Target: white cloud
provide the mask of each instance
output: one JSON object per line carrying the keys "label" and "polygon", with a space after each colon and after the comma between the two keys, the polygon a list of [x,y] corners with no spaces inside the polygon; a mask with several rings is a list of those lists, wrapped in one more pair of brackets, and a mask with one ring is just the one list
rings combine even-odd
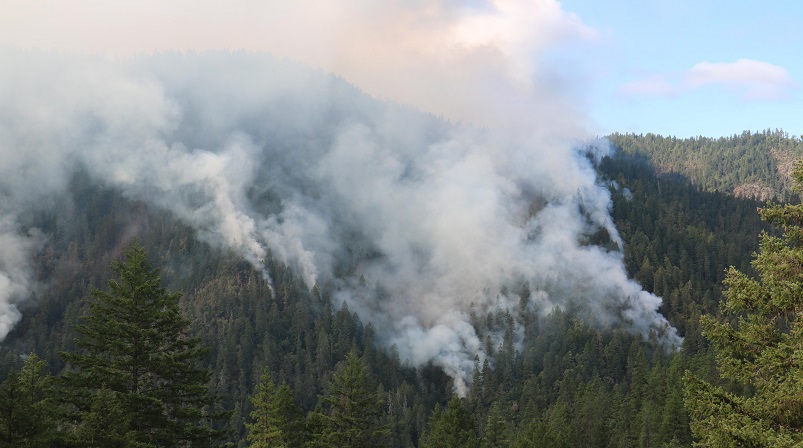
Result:
{"label": "white cloud", "polygon": [[654,75],[625,83],[616,92],[626,96],[672,96],[702,89],[708,86],[720,86],[734,93],[744,100],[776,100],[788,98],[795,84],[786,69],[780,66],[761,61],[746,59],[740,59],[734,62],[720,63],[700,62],[684,72],[680,77],[674,79],[667,75]]}
{"label": "white cloud", "polygon": [[746,59],[740,59],[731,63],[716,63],[702,62],[697,64],[685,73],[684,84],[691,88],[697,88],[712,84],[721,85],[737,92],[745,99],[777,99],[786,97],[793,84],[788,72],[785,68],[765,62]]}

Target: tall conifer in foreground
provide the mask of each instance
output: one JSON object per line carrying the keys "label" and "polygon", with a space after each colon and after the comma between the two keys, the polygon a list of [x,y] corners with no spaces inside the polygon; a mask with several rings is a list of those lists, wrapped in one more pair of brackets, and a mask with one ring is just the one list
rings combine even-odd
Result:
{"label": "tall conifer in foreground", "polygon": [[437,407],[430,417],[426,431],[423,436],[420,444],[421,448],[476,448],[480,446],[472,419],[463,402],[455,394],[445,408]]}
{"label": "tall conifer in foreground", "polygon": [[318,409],[311,414],[312,426],[320,425],[313,429],[312,447],[339,448],[343,447],[356,448],[370,448],[387,445],[386,439],[390,433],[390,428],[382,423],[383,411],[383,395],[377,388],[377,384],[371,376],[365,361],[357,355],[356,350],[351,350],[337,366],[329,385],[327,394],[319,398],[329,409],[325,414]]}
{"label": "tall conifer in foreground", "polygon": [[[88,304],[89,312],[77,328],[79,336],[76,340],[77,352],[62,354],[70,366],[63,376],[69,401],[74,406],[79,424],[97,414],[99,396],[115,398],[117,413],[124,421],[103,425],[125,432],[118,435],[120,440],[135,440],[136,446],[153,447],[215,446],[218,435],[208,424],[202,410],[215,402],[208,392],[209,372],[196,366],[206,351],[199,344],[199,340],[186,336],[190,322],[181,316],[178,301],[182,294],[169,292],[162,286],[157,270],[148,263],[145,248],[135,243],[128,247],[122,260],[115,262],[110,266],[117,278],[110,281],[107,291],[94,290]],[[94,438],[85,431],[94,425],[81,424],[80,436]],[[108,434],[97,435],[108,438]]]}
{"label": "tall conifer in foreground", "polygon": [[46,371],[45,363],[32,353],[25,361],[19,371],[12,371],[6,379],[0,385],[0,448],[17,448],[47,446],[61,446],[61,434],[57,431],[55,423],[56,411],[57,406],[53,399],[53,379]]}
{"label": "tall conifer in foreground", "polygon": [[282,428],[287,426],[286,421],[280,412],[275,385],[267,367],[261,376],[255,395],[249,397],[255,409],[250,413],[253,423],[247,423],[249,448],[286,448],[286,435]]}
{"label": "tall conifer in foreground", "polygon": [[[717,359],[720,375],[753,392],[743,395],[731,393],[721,387],[707,383],[690,374],[686,374],[686,407],[690,414],[692,431],[699,440],[699,446],[712,447],[748,446],[753,447],[776,447],[803,446],[803,205],[773,205],[760,210],[762,218],[782,229],[784,234],[778,237],[763,233],[760,238],[760,248],[752,263],[759,276],[757,280],[731,267],[725,280],[725,299],[720,306],[722,319],[706,315],[702,321],[704,333],[718,352]],[[794,175],[798,194],[803,192],[803,164],[797,163]]]}

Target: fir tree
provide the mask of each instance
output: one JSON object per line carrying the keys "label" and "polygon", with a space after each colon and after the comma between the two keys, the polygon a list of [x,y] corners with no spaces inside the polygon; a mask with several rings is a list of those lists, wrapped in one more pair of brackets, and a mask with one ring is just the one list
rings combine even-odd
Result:
{"label": "fir tree", "polygon": [[124,259],[113,263],[111,269],[117,278],[109,282],[108,291],[94,290],[89,305],[89,312],[77,327],[76,352],[62,354],[70,366],[63,376],[65,387],[70,393],[68,400],[75,407],[78,419],[84,421],[83,428],[87,430],[96,427],[88,421],[100,408],[97,399],[115,397],[116,403],[108,404],[128,417],[127,429],[112,425],[113,430],[122,432],[115,436],[124,441],[131,434],[141,447],[213,446],[219,434],[209,426],[203,409],[216,401],[208,392],[209,372],[196,366],[205,353],[198,340],[187,335],[190,322],[181,316],[178,300],[182,294],[166,291],[156,270],[148,263],[145,249],[135,242],[124,253]]}
{"label": "fir tree", "polygon": [[[745,395],[730,393],[721,387],[705,382],[690,374],[686,375],[686,406],[690,413],[692,431],[700,440],[700,446],[717,447],[726,446],[782,447],[803,445],[803,353],[803,205],[773,205],[759,211],[763,219],[783,228],[783,236],[761,235],[760,248],[752,263],[759,276],[757,280],[731,267],[727,274],[725,300],[721,305],[722,320],[707,315],[703,319],[704,334],[718,351],[717,359],[720,375],[753,392]],[[798,192],[803,191],[803,164],[798,163],[794,174]]]}
{"label": "fir tree", "polygon": [[304,446],[307,438],[307,434],[301,410],[295,402],[292,391],[286,382],[283,382],[276,388],[274,396],[276,412],[278,413],[281,428],[288,448],[300,448]]}
{"label": "fir tree", "polygon": [[286,426],[286,422],[283,418],[277,402],[276,387],[267,368],[266,368],[261,376],[256,394],[249,398],[255,409],[250,413],[253,423],[246,424],[248,431],[248,438],[251,448],[286,448],[286,435],[282,428]]}
{"label": "fir tree", "polygon": [[508,448],[511,444],[511,435],[513,432],[510,416],[503,411],[501,403],[497,401],[492,404],[487,417],[481,445],[482,448]]}
{"label": "fir tree", "polygon": [[328,412],[322,415],[318,415],[311,419],[317,426],[313,446],[363,448],[381,446],[390,432],[389,428],[381,423],[384,402],[383,395],[372,379],[363,360],[357,356],[356,351],[352,350],[347,355],[345,360],[338,364],[328,388],[328,393],[320,399],[328,408]]}
{"label": "fir tree", "polygon": [[131,416],[127,415],[120,399],[120,394],[104,387],[95,392],[89,412],[82,416],[82,420],[75,432],[73,437],[79,446],[90,448],[133,448],[139,446],[134,439],[135,434],[131,427]]}
{"label": "fir tree", "polygon": [[466,448],[479,447],[479,442],[474,425],[468,412],[462,401],[457,396],[453,396],[446,409],[436,408],[429,420],[427,431],[422,437],[421,448]]}
{"label": "fir tree", "polygon": [[19,371],[13,371],[0,386],[0,447],[17,448],[47,446],[58,446],[59,435],[56,430],[52,381],[52,377],[45,372],[45,363],[32,353],[25,361]]}

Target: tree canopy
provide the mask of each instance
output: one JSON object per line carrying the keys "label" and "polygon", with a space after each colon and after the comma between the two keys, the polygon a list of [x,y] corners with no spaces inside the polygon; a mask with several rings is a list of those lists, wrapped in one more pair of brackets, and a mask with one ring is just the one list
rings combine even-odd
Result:
{"label": "tree canopy", "polygon": [[364,361],[353,349],[347,355],[345,359],[338,364],[326,394],[320,399],[328,408],[325,414],[319,414],[316,419],[321,425],[315,436],[314,445],[324,447],[344,447],[365,448],[381,446],[389,433],[389,428],[381,422],[383,407],[383,394],[377,390],[377,385],[372,378]]}
{"label": "tree canopy", "polygon": [[188,337],[187,332],[190,322],[181,316],[179,305],[180,293],[169,292],[162,286],[158,271],[149,264],[146,251],[139,243],[133,243],[125,251],[122,260],[115,261],[110,267],[117,278],[109,281],[108,291],[94,290],[88,303],[89,311],[77,327],[78,337],[75,342],[79,351],[63,353],[63,357],[70,365],[63,377],[69,396],[68,400],[74,407],[77,419],[85,424],[83,435],[91,440],[108,436],[108,434],[92,434],[90,419],[118,415],[126,421],[107,422],[100,428],[116,428],[125,432],[117,435],[124,441],[129,437],[140,446],[166,447],[183,446],[188,443],[198,446],[215,439],[217,433],[207,422],[203,410],[215,400],[208,392],[209,372],[197,366],[205,352],[198,339]]}
{"label": "tree canopy", "polygon": [[[365,366],[371,383],[367,389],[383,400],[377,424],[391,429],[379,446],[406,448],[425,444],[424,435],[446,417],[453,389],[450,378],[437,365],[409,366],[396,350],[383,348],[373,326],[333,297],[332,284],[308,286],[293,268],[272,255],[265,258],[267,277],[244,260],[199,241],[192,230],[169,216],[82,177],[73,180],[67,190],[69,207],[55,220],[38,217],[30,224],[48,237],[35,263],[39,278],[49,280],[14,331],[0,345],[0,379],[18,407],[3,407],[16,422],[40,421],[42,432],[11,435],[10,446],[57,446],[66,437],[71,446],[138,446],[133,415],[125,394],[104,383],[80,385],[59,378],[73,376],[79,368],[58,355],[63,350],[86,356],[87,350],[72,341],[88,337],[76,331],[76,323],[87,325],[92,286],[110,294],[108,260],[137,221],[136,234],[154,261],[159,260],[161,285],[184,294],[179,300],[180,314],[193,322],[182,337],[197,336],[210,350],[198,364],[214,373],[208,384],[213,395],[220,398],[213,408],[232,410],[225,424],[228,443],[241,448],[248,447],[248,417],[258,406],[247,397],[258,395],[261,374],[268,368],[276,386],[273,401],[287,404],[292,439],[286,446],[327,446],[332,405],[327,400],[335,372],[352,349]],[[700,314],[715,314],[721,297],[725,266],[732,265],[752,277],[751,254],[758,250],[757,233],[771,227],[754,212],[760,202],[707,191],[677,176],[657,174],[645,160],[622,151],[600,161],[601,176],[611,181],[612,215],[624,241],[624,261],[631,277],[664,300],[661,311],[686,339],[681,352],[670,354],[622,328],[595,325],[573,309],[545,311],[525,306],[510,310],[472,311],[470,319],[489,356],[475,364],[472,388],[461,402],[473,442],[485,446],[530,447],[690,446],[693,441],[683,397],[683,372],[690,369],[701,381],[746,398],[753,390],[718,378],[711,344],[701,335]],[[40,374],[43,387],[29,406],[15,398],[24,359],[27,353],[36,353],[55,377]],[[67,421],[58,413],[59,398],[69,398]],[[524,284],[519,294],[528,297],[531,292]],[[605,235],[592,243],[606,244]]]}
{"label": "tree canopy", "polygon": [[[764,232],[760,238],[760,251],[755,255],[752,265],[758,273],[758,278],[753,278],[732,267],[727,271],[725,298],[721,305],[721,318],[704,316],[702,321],[705,335],[717,350],[717,360],[720,376],[741,389],[743,393],[703,381],[690,374],[686,374],[686,405],[692,417],[691,427],[703,447],[750,446],[771,447],[798,446],[803,443],[803,316],[803,205],[770,205],[760,210],[761,217],[783,230],[782,235],[777,236]],[[803,164],[798,163],[793,174],[798,192],[803,192]]]}
{"label": "tree canopy", "polygon": [[249,448],[261,448],[276,447],[294,448],[303,446],[306,434],[304,429],[301,411],[294,402],[291,390],[287,384],[283,383],[278,387],[274,384],[270,371],[266,368],[263,372],[255,394],[249,398],[254,408],[250,415],[253,422],[246,425],[248,432]]}

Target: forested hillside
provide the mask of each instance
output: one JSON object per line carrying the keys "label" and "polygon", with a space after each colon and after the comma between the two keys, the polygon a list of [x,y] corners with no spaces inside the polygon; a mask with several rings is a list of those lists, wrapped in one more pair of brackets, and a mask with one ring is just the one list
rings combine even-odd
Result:
{"label": "forested hillside", "polygon": [[[691,446],[689,419],[683,405],[682,375],[686,369],[718,385],[712,354],[700,331],[699,316],[717,311],[726,267],[733,265],[747,273],[763,225],[755,210],[761,203],[701,189],[699,183],[676,176],[662,176],[634,149],[641,138],[614,135],[614,143],[625,150],[600,162],[600,177],[611,185],[614,204],[612,215],[624,241],[624,260],[629,274],[648,290],[665,298],[661,311],[686,339],[678,353],[665,349],[655,337],[647,340],[623,327],[596,321],[584,308],[540,309],[526,306],[527,285],[510,293],[522,297],[520,308],[471,313],[470,320],[489,358],[475,363],[472,385],[464,400],[453,396],[453,380],[437,365],[415,368],[401,360],[395,348],[381,344],[372,325],[362,322],[355,312],[333,300],[333,288],[305,284],[301,275],[270,256],[265,261],[272,285],[252,265],[234,254],[197,241],[193,231],[161,210],[128,198],[113,188],[98,186],[79,174],[72,178],[59,215],[32,215],[26,225],[40,229],[47,238],[35,261],[37,278],[48,279],[34,301],[23,303],[24,318],[0,346],[0,374],[4,377],[19,370],[25,354],[34,354],[44,361],[48,375],[60,375],[66,364],[62,352],[75,352],[76,324],[89,311],[86,304],[92,288],[105,289],[112,274],[108,266],[134,238],[144,246],[167,289],[182,292],[181,313],[191,322],[190,331],[208,351],[201,365],[211,372],[210,391],[219,398],[207,411],[225,411],[224,418],[214,424],[234,446],[249,446],[247,425],[256,421],[252,413],[263,400],[277,400],[276,390],[289,390],[292,402],[284,401],[287,411],[265,424],[282,427],[285,446],[330,446],[337,438],[332,432],[340,411],[339,384],[363,377],[360,392],[374,397],[379,406],[363,406],[366,427],[375,446],[592,447]],[[678,141],[672,145],[679,153],[695,149],[695,141]],[[7,380],[0,390],[0,401],[8,402],[12,388]],[[4,440],[10,440],[8,418],[0,416]],[[95,446],[75,434],[66,438],[82,446]],[[771,135],[738,137],[765,143]],[[40,431],[64,431],[65,425],[53,425]],[[724,177],[710,188],[726,190]],[[759,162],[747,171],[766,168]]]}
{"label": "forested hillside", "polygon": [[644,156],[660,173],[675,173],[686,177],[695,185],[708,191],[718,191],[748,198],[787,200],[793,196],[790,175],[794,161],[803,157],[803,138],[776,129],[753,133],[745,130],[742,134],[719,138],[699,137],[681,139],[676,137],[651,134],[641,135],[615,133],[608,137],[617,149],[628,154]]}

